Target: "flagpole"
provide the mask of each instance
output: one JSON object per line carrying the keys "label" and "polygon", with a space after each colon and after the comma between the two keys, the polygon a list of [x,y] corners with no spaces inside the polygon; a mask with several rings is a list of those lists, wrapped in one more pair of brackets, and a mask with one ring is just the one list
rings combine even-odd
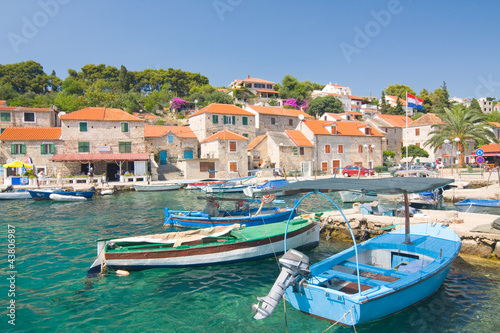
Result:
{"label": "flagpole", "polygon": [[406,168],[408,171],[408,157],[409,159],[408,152],[408,148],[409,144],[408,139],[408,105],[407,90],[406,92],[406,106],[405,110],[406,118]]}

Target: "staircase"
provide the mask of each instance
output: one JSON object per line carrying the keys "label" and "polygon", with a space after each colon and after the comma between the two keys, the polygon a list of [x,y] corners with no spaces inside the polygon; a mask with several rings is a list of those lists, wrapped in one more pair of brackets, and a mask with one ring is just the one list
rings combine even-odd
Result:
{"label": "staircase", "polygon": [[181,170],[176,167],[176,166],[172,164],[168,164],[166,165],[159,165],[157,169],[158,177],[159,181],[163,180],[177,179],[181,178],[180,174]]}

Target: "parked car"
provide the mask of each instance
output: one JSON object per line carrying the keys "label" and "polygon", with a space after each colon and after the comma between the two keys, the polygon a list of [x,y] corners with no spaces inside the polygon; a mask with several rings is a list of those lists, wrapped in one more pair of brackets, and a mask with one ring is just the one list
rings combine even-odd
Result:
{"label": "parked car", "polygon": [[364,168],[363,166],[357,165],[350,165],[343,168],[342,173],[344,177],[357,176],[359,175],[364,176],[374,175],[374,171],[369,169]]}
{"label": "parked car", "polygon": [[440,169],[448,167],[447,166],[444,162],[440,162],[436,164],[436,169]]}
{"label": "parked car", "polygon": [[434,170],[436,167],[436,163],[434,162],[425,162],[424,165],[428,170]]}
{"label": "parked car", "polygon": [[400,170],[404,167],[403,166],[401,163],[393,163],[387,166],[387,171],[392,172]]}

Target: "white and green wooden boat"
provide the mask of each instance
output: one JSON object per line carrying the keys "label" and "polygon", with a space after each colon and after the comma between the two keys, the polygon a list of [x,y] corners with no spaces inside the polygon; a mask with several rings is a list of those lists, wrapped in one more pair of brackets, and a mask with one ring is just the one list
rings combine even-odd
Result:
{"label": "white and green wooden boat", "polygon": [[301,218],[297,218],[290,221],[288,228],[286,222],[275,223],[251,227],[243,227],[239,225],[222,226],[179,232],[175,232],[117,239],[103,239],[97,240],[97,251],[98,257],[88,271],[88,276],[92,276],[100,272],[105,265],[113,269],[132,270],[138,270],[163,267],[176,268],[194,266],[204,266],[239,262],[260,259],[284,253],[285,243],[287,248],[308,249],[316,247],[319,243],[319,236],[320,228],[319,224]]}

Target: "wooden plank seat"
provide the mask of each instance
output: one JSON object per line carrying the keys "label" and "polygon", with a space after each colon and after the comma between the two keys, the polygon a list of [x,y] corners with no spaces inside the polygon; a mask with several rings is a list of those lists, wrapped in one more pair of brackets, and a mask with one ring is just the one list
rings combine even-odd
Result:
{"label": "wooden plank seat", "polygon": [[[376,274],[382,276],[392,277],[396,279],[387,282],[392,282],[398,279],[406,277],[409,273],[400,272],[396,270],[392,269],[387,269],[379,267],[368,265],[363,264],[359,264],[359,267],[360,271],[364,271]],[[356,269],[356,263],[351,261],[343,261],[343,262],[339,264],[339,265],[350,268]],[[381,279],[383,278],[378,278]],[[386,281],[388,280],[383,280]]]}
{"label": "wooden plank seat", "polygon": [[[358,280],[357,275],[338,271],[334,270],[327,270],[318,276],[314,276],[313,279],[317,280],[320,284],[324,283],[334,278],[345,281],[357,283]],[[380,281],[365,277],[361,276],[359,278],[361,284],[369,286],[381,286],[386,284],[386,282]]]}

